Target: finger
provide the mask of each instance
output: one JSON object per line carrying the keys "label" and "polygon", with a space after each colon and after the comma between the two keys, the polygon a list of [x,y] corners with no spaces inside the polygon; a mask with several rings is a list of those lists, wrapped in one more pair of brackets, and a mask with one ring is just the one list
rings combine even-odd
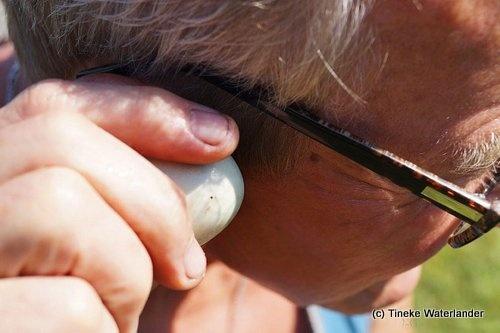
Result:
{"label": "finger", "polygon": [[43,82],[29,88],[22,93],[0,113],[0,127],[8,125],[47,111],[77,112],[83,114],[101,127],[129,145],[142,154],[149,157],[184,163],[209,163],[225,158],[233,152],[237,144],[239,136],[236,124],[231,118],[216,111],[181,98],[160,88],[124,84],[125,78],[117,76],[115,83],[111,82],[108,75],[104,82],[95,82],[77,81],[73,82],[52,80]]}
{"label": "finger", "polygon": [[0,186],[0,221],[0,277],[8,277],[32,275],[72,275],[86,280],[93,286],[116,321],[122,332],[132,332],[136,330],[139,316],[150,292],[152,281],[152,267],[150,259],[143,245],[128,225],[106,203],[82,176],[70,169],[53,167],[36,170],[14,178]]}
{"label": "finger", "polygon": [[192,287],[198,283],[205,271],[205,258],[201,248],[194,238],[186,207],[185,199],[182,193],[171,180],[136,152],[108,133],[97,127],[82,115],[60,111],[42,114],[3,128],[0,133],[0,183],[27,171],[46,166],[61,166],[75,170],[85,177],[107,202],[132,228],[146,247],[154,263],[155,275],[159,282],[173,288],[183,289]]}
{"label": "finger", "polygon": [[95,291],[88,283],[81,279],[70,277],[17,277],[19,278],[0,279],[0,332],[14,332],[33,333],[43,332],[64,333],[68,332],[83,333],[107,333],[118,332],[118,327]]}

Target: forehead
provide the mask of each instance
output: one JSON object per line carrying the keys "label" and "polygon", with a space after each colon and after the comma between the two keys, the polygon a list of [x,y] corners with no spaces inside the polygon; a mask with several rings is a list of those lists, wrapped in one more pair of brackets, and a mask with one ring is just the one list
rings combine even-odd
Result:
{"label": "forehead", "polygon": [[449,1],[443,2],[423,1],[424,8],[420,13],[396,0],[377,4],[369,18],[371,22],[378,27],[376,49],[387,54],[386,60],[377,77],[370,85],[369,93],[364,96],[365,105],[339,106],[333,99],[324,111],[325,117],[342,127],[410,160],[436,170],[451,169],[467,165],[469,169],[482,167],[493,162],[500,154],[498,143],[500,111],[500,58],[497,51],[500,46],[500,21],[490,19],[500,13],[500,8],[491,2]]}
{"label": "forehead", "polygon": [[[413,114],[398,110],[385,109],[383,113],[374,112],[369,106],[350,113],[345,117],[343,113],[334,110],[323,114],[323,118],[334,124],[397,154],[409,160],[429,167],[431,171],[446,165],[447,169],[467,173],[474,171],[482,171],[493,164],[499,156],[500,119],[497,108],[477,113],[466,113],[464,118],[459,112],[443,113],[438,105]],[[182,75],[165,87],[178,93],[185,97],[228,113],[237,119],[243,135],[243,150],[250,150],[249,146],[257,147],[270,158],[274,155],[292,155],[294,150],[289,147],[296,145],[298,138],[304,147],[309,139],[278,123],[274,122],[267,116],[243,103],[237,88],[233,89],[231,94],[193,75],[189,76]],[[251,141],[248,146],[244,141]],[[441,158],[433,159],[441,154]]]}
{"label": "forehead", "polygon": [[[445,6],[420,13],[406,12],[394,5],[395,1],[389,1],[383,5],[375,8],[369,19],[382,28],[376,33],[380,43],[373,46],[374,52],[385,52],[388,56],[380,69],[375,63],[368,63],[379,75],[375,79],[369,75],[362,78],[366,85],[370,85],[369,93],[362,95],[367,104],[352,103],[348,94],[332,94],[330,99],[316,106],[327,120],[356,134],[407,159],[423,165],[436,172],[444,170],[467,169],[463,166],[481,168],[498,157],[498,112],[495,108],[499,99],[500,66],[498,57],[491,57],[499,40],[489,36],[479,43],[471,35],[470,25],[459,6],[464,1],[458,1],[456,6]],[[208,87],[200,89],[198,84],[188,85],[184,88],[192,94],[187,97],[230,113],[238,118],[243,112],[237,101]],[[400,20],[377,21],[384,9]],[[262,120],[257,117],[246,117],[239,125],[243,127]],[[263,126],[259,133],[262,137],[268,132],[280,133],[284,130]],[[339,83],[330,78],[330,83],[321,87],[328,91],[328,86],[334,86]],[[489,19],[482,29],[489,29],[496,24]],[[476,25],[483,19],[477,16],[474,20]],[[255,134],[255,126],[246,132]]]}

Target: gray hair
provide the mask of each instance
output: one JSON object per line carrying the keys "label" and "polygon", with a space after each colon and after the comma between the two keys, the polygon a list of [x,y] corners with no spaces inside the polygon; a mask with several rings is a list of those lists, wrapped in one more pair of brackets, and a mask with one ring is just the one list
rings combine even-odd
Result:
{"label": "gray hair", "polygon": [[301,100],[311,104],[322,103],[336,94],[347,94],[359,102],[363,93],[361,73],[364,68],[362,59],[366,58],[371,38],[362,24],[372,0],[318,0],[314,1],[274,0],[249,1],[239,0],[80,0],[5,1],[9,15],[11,32],[18,48],[22,62],[34,81],[53,76],[69,78],[84,67],[112,62],[127,63],[139,63],[150,62],[149,73],[159,73],[172,66],[186,63],[205,64],[227,76],[241,79],[244,84],[257,84],[272,87],[279,103]]}
{"label": "gray hair", "polygon": [[457,148],[454,153],[454,157],[458,159],[457,167],[454,171],[459,174],[466,174],[468,173],[486,169],[493,167],[499,159],[500,153],[500,133],[491,132],[488,138],[463,147]]}
{"label": "gray hair", "polygon": [[8,38],[8,32],[6,18],[5,11],[4,7],[2,3],[0,3],[0,40],[7,40]]}
{"label": "gray hair", "polygon": [[[157,81],[169,76],[169,69],[186,64],[202,64],[249,87],[256,85],[264,86],[274,93],[275,103],[282,104],[300,101],[314,107],[328,105],[345,109],[350,105],[360,105],[370,83],[375,77],[373,62],[381,62],[371,49],[372,36],[364,20],[373,0],[263,0],[259,1],[237,0],[55,0],[33,1],[4,0],[8,14],[10,32],[26,75],[33,82],[47,78],[71,79],[82,69],[112,63],[132,64],[140,67],[143,79]],[[246,115],[234,115],[239,121],[240,130],[252,135],[242,135],[240,145],[253,165],[271,166],[273,170],[291,170],[295,164],[297,152],[306,142],[298,140],[294,133],[269,120],[263,120],[247,111]],[[271,151],[263,149],[273,143]],[[261,125],[251,127],[249,123]]]}

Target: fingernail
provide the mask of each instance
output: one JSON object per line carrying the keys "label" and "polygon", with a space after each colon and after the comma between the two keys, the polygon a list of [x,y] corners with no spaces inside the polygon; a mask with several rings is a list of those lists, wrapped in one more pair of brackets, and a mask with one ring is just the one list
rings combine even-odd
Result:
{"label": "fingernail", "polygon": [[223,115],[212,110],[208,111],[200,108],[191,110],[190,121],[190,128],[192,133],[200,140],[209,145],[219,145],[226,137],[229,130],[229,126],[228,119]]}
{"label": "fingernail", "polygon": [[184,260],[185,272],[187,277],[191,279],[197,280],[203,277],[205,273],[206,269],[206,258],[204,253],[201,247],[198,243],[194,237],[193,237],[189,245],[185,254]]}

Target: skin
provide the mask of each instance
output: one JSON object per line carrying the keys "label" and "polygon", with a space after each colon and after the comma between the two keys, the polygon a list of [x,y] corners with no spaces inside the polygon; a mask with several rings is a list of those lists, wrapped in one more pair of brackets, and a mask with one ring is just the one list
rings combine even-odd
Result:
{"label": "skin", "polygon": [[[452,217],[318,144],[303,137],[298,167],[281,177],[255,172],[251,166],[241,165],[245,181],[245,200],[237,217],[229,227],[208,245],[207,253],[226,263],[232,268],[286,297],[296,304],[318,303],[347,312],[362,312],[406,300],[415,287],[419,277],[419,265],[433,255],[443,246],[458,222]],[[498,50],[500,46],[499,23],[493,19],[500,14],[500,9],[495,1],[477,1],[472,9],[467,1],[421,1],[423,8],[420,12],[411,2],[385,1],[375,7],[368,20],[377,27],[378,47],[389,55],[379,80],[366,98],[368,107],[348,110],[329,119],[338,125],[433,172],[470,189],[475,187],[483,170],[461,174],[451,172],[458,164],[452,150],[481,140],[500,129],[500,80]],[[211,308],[214,298],[193,301],[188,295],[176,295],[184,300],[179,306],[182,316],[156,303],[149,303],[147,309],[170,317],[155,327],[171,327],[172,331],[189,331],[183,318],[216,318],[217,311]],[[221,285],[199,286],[208,294],[216,291],[226,295],[225,302],[230,302],[233,285],[226,281]],[[260,302],[270,312],[288,306],[288,320],[297,320],[293,306],[285,301],[273,307],[272,302]],[[387,332],[392,329],[379,322],[375,329]],[[208,328],[224,327],[225,319],[221,319]],[[323,114],[333,114],[327,104]],[[190,326],[193,333],[197,327]]]}
{"label": "skin", "polygon": [[[125,148],[127,143],[140,152],[170,160],[183,161],[182,151],[196,146],[185,133],[152,132],[147,121],[151,98],[136,109],[144,113],[132,130],[121,119],[136,113],[85,112],[85,103],[104,102],[99,110],[115,110],[119,99],[132,91],[125,86],[104,84],[91,91],[84,82],[74,83],[85,98],[68,105],[68,99],[47,98],[56,104],[39,105],[48,96],[65,96],[67,83],[51,82],[47,88],[36,86],[32,104],[19,102],[31,95],[26,93],[4,108],[1,131],[6,142],[16,142],[22,153],[19,162],[6,163],[1,172],[3,200],[16,194],[20,199],[9,208],[8,220],[30,234],[13,233],[13,240],[30,239],[35,243],[45,235],[53,235],[58,221],[70,225],[66,230],[80,230],[93,226],[88,234],[60,232],[51,245],[71,235],[95,250],[91,253],[79,248],[54,253],[68,253],[91,260],[71,261],[70,277],[24,278],[3,278],[0,293],[18,307],[13,313],[1,308],[15,322],[15,313],[23,312],[32,319],[41,314],[38,309],[48,295],[35,290],[61,290],[50,294],[51,305],[65,314],[66,322],[49,319],[33,321],[62,330],[76,321],[84,332],[119,326],[123,332],[132,330],[147,296],[152,260],[158,278],[168,286],[190,287],[180,281],[179,257],[191,237],[184,217],[174,216],[181,222],[166,226],[160,238],[148,228],[172,217],[146,211],[154,194],[142,192],[135,195],[112,174],[99,178],[99,167],[81,158],[86,152],[75,148],[84,141],[74,141],[62,124],[74,124],[89,141],[88,148],[100,150],[114,168],[130,163],[143,173],[144,180],[166,185],[156,197],[165,198],[167,206],[176,200],[182,214],[182,200],[178,198],[174,186],[151,169],[144,159]],[[442,247],[457,223],[453,218],[314,142],[308,142],[296,169],[280,177],[262,174],[242,165],[246,188],[243,206],[235,221],[206,248],[209,257],[220,260],[269,289],[255,287],[248,299],[263,291],[262,298],[253,306],[245,302],[247,309],[268,305],[268,313],[280,313],[286,325],[272,331],[289,332],[296,305],[316,303],[354,313],[389,304],[408,296],[418,280],[418,266]],[[420,11],[410,2],[388,0],[377,4],[368,20],[377,27],[378,43],[390,55],[379,79],[366,98],[368,106],[345,111],[333,117],[331,106],[325,104],[323,112],[348,130],[461,185],[472,187],[478,178],[478,172],[459,175],[449,172],[455,165],[452,153],[454,146],[483,140],[486,135],[498,130],[500,88],[498,75],[500,38],[496,20],[500,11],[495,1],[477,1],[472,9],[468,1],[420,1],[424,9]],[[159,288],[153,294],[144,315],[143,326],[156,319],[158,332],[164,330],[166,317],[174,331],[197,331],[195,326],[186,327],[183,322],[214,318],[208,325],[221,328],[226,319],[207,315],[230,301],[236,282],[226,277],[236,273],[215,269],[208,272],[214,283],[202,285],[192,292],[175,294],[178,299],[164,298],[157,305],[152,301],[165,290]],[[31,263],[30,269],[14,271],[10,276],[46,274],[50,276],[58,274],[43,260],[46,249],[17,264]],[[197,150],[199,163],[217,159],[230,153],[237,139],[236,130],[215,153],[203,145]],[[76,206],[73,211],[83,210],[83,202],[90,215],[45,217],[35,208]],[[119,290],[114,293],[106,288],[125,278],[133,278],[137,264],[143,272],[134,292]],[[26,214],[29,202],[34,202],[28,222],[43,217],[49,226],[43,235],[31,234],[34,224],[21,225],[19,216]],[[72,201],[48,191],[55,180],[79,199]],[[178,98],[151,88],[143,88],[146,96],[161,95],[168,106]],[[86,306],[68,306],[68,290],[76,290],[76,299]],[[171,150],[169,143],[180,136],[185,147]],[[54,152],[52,144],[59,138],[66,150]],[[122,143],[92,125],[92,121],[118,137]],[[116,239],[116,244],[108,249],[100,239]],[[174,109],[187,110],[191,104],[184,100]],[[159,134],[154,140],[142,135],[142,131]],[[15,192],[21,185],[31,190],[21,193]],[[110,220],[106,227],[92,220]],[[144,216],[159,220],[155,223],[146,223]],[[126,263],[119,269],[112,265],[113,261]],[[19,299],[30,298],[29,307]],[[54,122],[59,132],[51,135]],[[96,271],[96,267],[106,267],[106,272]],[[159,140],[158,150],[150,148]],[[173,254],[165,258],[157,252]],[[126,212],[132,206],[139,210]]]}
{"label": "skin", "polygon": [[[298,304],[320,303],[345,310],[345,302],[395,275],[406,271],[425,261],[441,248],[456,225],[455,219],[316,143],[310,143],[309,150],[301,154],[299,168],[279,178],[253,173],[250,168],[243,170],[246,187],[245,201],[237,218],[224,233],[210,244],[209,252],[244,274],[285,295]],[[454,146],[478,141],[500,130],[500,79],[498,50],[500,46],[499,22],[493,18],[500,15],[498,1],[478,1],[473,9],[466,1],[423,1],[424,10],[418,11],[411,2],[383,1],[375,7],[369,19],[376,27],[380,47],[390,54],[379,81],[366,99],[368,103],[366,109],[351,110],[362,114],[350,122],[347,113],[338,115],[337,121],[350,131],[456,183],[471,188],[478,178],[478,172],[459,175],[448,171],[456,165],[451,153]],[[386,304],[408,293],[415,284],[406,282],[407,288],[397,288],[399,297],[388,296],[381,300],[376,293],[361,306],[355,306],[353,310],[368,310],[375,304]]]}
{"label": "skin", "polygon": [[[19,331],[136,332],[139,317],[151,289],[153,274],[158,282],[175,289],[188,289],[199,283],[205,272],[206,261],[203,251],[194,238],[183,194],[172,181],[138,153],[142,151],[152,157],[181,162],[199,162],[216,161],[229,155],[234,149],[238,140],[238,130],[231,119],[157,88],[137,86],[135,82],[103,76],[80,82],[46,81],[29,87],[1,110],[0,125],[0,156],[4,162],[0,168],[0,207],[2,224],[0,229],[0,293],[2,297],[0,331]],[[218,137],[197,135],[196,126],[200,126],[200,117],[208,122],[209,127],[216,129],[219,122],[225,124]],[[19,312],[34,320],[18,321]],[[133,121],[137,125],[132,129],[127,125]],[[50,315],[57,312],[62,320]],[[141,99],[135,99],[133,94],[139,94]],[[42,303],[45,311],[38,311]],[[138,134],[149,132],[147,137]]]}

